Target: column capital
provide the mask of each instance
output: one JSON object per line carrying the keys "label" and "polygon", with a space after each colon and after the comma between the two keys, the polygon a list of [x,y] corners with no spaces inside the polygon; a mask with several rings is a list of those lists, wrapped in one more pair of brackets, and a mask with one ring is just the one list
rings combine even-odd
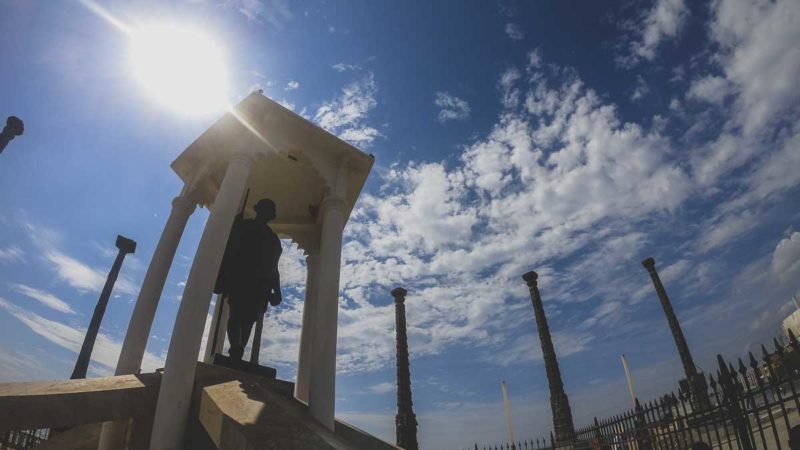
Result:
{"label": "column capital", "polygon": [[397,303],[401,303],[404,302],[406,294],[407,294],[407,290],[401,287],[397,287],[392,290],[391,293]]}
{"label": "column capital", "polygon": [[655,271],[655,262],[654,258],[650,257],[642,261],[642,265],[651,273]]}
{"label": "column capital", "polygon": [[537,287],[537,283],[538,275],[535,271],[530,271],[522,275],[523,280],[527,283],[530,289],[531,288]]}
{"label": "column capital", "polygon": [[186,195],[180,195],[175,197],[172,201],[172,205],[173,209],[178,209],[185,212],[189,213],[193,212],[197,205],[194,201],[189,199]]}
{"label": "column capital", "polygon": [[332,194],[327,194],[322,201],[321,208],[323,212],[333,209],[344,211],[345,205],[344,199],[338,195]]}

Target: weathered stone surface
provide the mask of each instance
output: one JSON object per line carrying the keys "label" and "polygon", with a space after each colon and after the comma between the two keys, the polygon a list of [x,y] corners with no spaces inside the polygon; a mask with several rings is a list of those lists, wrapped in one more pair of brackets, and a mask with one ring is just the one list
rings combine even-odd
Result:
{"label": "weathered stone surface", "polygon": [[[248,449],[337,449],[391,450],[397,448],[348,424],[337,421],[335,434],[312,418],[306,405],[293,398],[294,383],[268,378],[227,368],[198,363],[189,430],[184,448],[188,450]],[[97,448],[100,422],[133,418],[133,428],[130,432],[129,450],[144,450],[148,448],[155,401],[161,378],[160,374],[141,374],[79,380],[0,384],[0,431],[39,428],[69,428],[40,448],[47,450],[80,450]]]}
{"label": "weathered stone surface", "polygon": [[160,374],[141,374],[87,379],[13,383],[0,383],[0,431],[43,428],[67,428],[82,425],[107,421],[124,419],[151,414],[154,407],[160,381]]}
{"label": "weathered stone surface", "polygon": [[352,449],[356,448],[310,418],[304,406],[274,391],[268,382],[260,382],[251,380],[237,380],[211,385],[202,389],[198,411],[198,419],[211,439],[218,448],[231,449]]}

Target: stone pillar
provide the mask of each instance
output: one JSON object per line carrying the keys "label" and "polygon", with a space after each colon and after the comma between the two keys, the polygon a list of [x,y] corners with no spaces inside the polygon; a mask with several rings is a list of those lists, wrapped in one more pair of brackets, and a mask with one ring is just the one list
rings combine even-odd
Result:
{"label": "stone pillar", "polygon": [[418,450],[417,431],[417,423],[413,408],[407,338],[406,320],[404,303],[407,292],[404,288],[399,287],[392,290],[391,294],[395,299],[396,333],[397,384],[397,397],[398,411],[396,417],[396,445],[407,450]]}
{"label": "stone pillar", "polygon": [[153,255],[140,289],[122,346],[120,355],[116,369],[115,375],[135,374],[139,372],[151,328],[159,301],[178,246],[188,220],[195,209],[196,204],[183,195],[174,198],[172,202],[172,208]]}
{"label": "stone pillar", "polygon": [[7,119],[6,124],[0,133],[0,152],[1,154],[10,141],[16,137],[22,135],[24,131],[24,124],[22,120],[15,116],[9,116]]}
{"label": "stone pillar", "polygon": [[320,249],[320,267],[318,280],[316,305],[313,319],[315,324],[312,341],[311,377],[309,381],[309,392],[308,405],[312,416],[329,429],[333,431],[335,420],[335,391],[338,303],[342,237],[345,221],[344,202],[341,196],[334,194],[328,194],[321,204],[322,222]]}
{"label": "stone pillar", "polygon": [[300,341],[297,376],[295,387],[295,397],[308,404],[309,384],[311,375],[311,360],[313,353],[312,346],[315,323],[315,310],[317,303],[317,281],[319,269],[318,266],[319,256],[315,250],[314,254],[310,252],[306,258],[307,275]]}
{"label": "stone pillar", "polygon": [[234,218],[237,213],[256,156],[242,150],[230,160],[224,177],[198,246],[187,281],[177,315],[167,355],[164,374],[159,390],[150,445],[150,450],[177,450],[182,448],[189,411],[197,360],[209,305],[223,254]]}
{"label": "stone pillar", "polygon": [[[185,196],[181,195],[173,199],[171,211],[156,247],[139,292],[122,346],[115,374],[120,375],[139,373],[154,318],[163,288],[188,219],[195,210],[196,205]],[[102,427],[99,450],[113,450],[121,447],[126,431],[127,421],[105,422]]]}
{"label": "stone pillar", "polygon": [[556,443],[569,443],[574,437],[574,425],[568,398],[565,392],[545,313],[537,284],[538,274],[532,271],[524,274],[523,278],[527,284],[529,289],[534,311],[550,392],[550,399],[555,439]]}
{"label": "stone pillar", "polygon": [[705,385],[704,380],[701,381],[689,349],[678,320],[664,287],[656,270],[654,259],[651,257],[644,260],[642,264],[648,272],[658,296],[677,347],[687,381],[689,384],[692,396],[698,403],[699,408],[707,408],[709,404],[708,394]]}
{"label": "stone pillar", "polygon": [[96,338],[112,291],[126,254],[135,252],[136,242],[122,236],[118,235],[116,241],[116,245],[119,251],[117,256],[108,275],[106,282],[102,290],[97,304],[92,317],[72,374],[70,379],[80,379],[86,377],[87,372]]}

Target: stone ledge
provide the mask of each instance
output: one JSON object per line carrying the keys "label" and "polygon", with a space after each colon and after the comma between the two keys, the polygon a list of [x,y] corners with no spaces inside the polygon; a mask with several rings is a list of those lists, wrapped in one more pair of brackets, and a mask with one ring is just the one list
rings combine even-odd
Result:
{"label": "stone ledge", "polygon": [[0,432],[21,429],[52,428],[67,428],[87,424],[145,416],[152,414],[157,396],[161,378],[160,374],[146,374],[59,381],[8,383],[0,383]]}

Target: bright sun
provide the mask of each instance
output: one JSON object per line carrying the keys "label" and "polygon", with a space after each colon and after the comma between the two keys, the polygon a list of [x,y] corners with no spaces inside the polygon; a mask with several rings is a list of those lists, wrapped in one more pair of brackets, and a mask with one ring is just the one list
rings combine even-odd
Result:
{"label": "bright sun", "polygon": [[156,25],[142,28],[132,32],[131,54],[135,76],[155,99],[166,106],[184,114],[201,115],[219,111],[227,106],[227,74],[223,53],[220,47],[205,35],[193,29],[172,25]]}

